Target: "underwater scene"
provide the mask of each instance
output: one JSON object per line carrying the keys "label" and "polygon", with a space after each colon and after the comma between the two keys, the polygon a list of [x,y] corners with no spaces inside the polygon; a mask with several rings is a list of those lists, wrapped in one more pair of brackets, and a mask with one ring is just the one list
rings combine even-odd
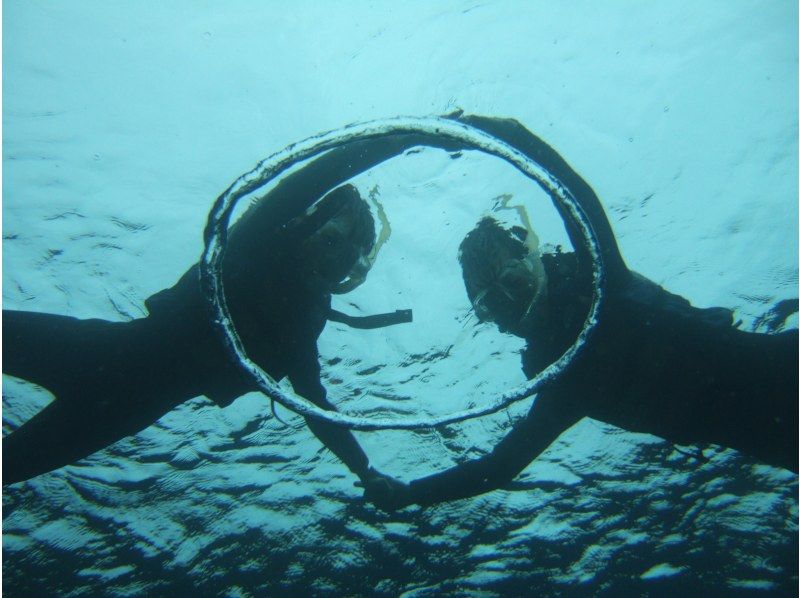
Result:
{"label": "underwater scene", "polygon": [[796,595],[798,590],[798,4],[733,0],[634,2],[503,0],[136,2],[7,0],[3,4],[3,404],[2,590],[9,596],[663,596]]}

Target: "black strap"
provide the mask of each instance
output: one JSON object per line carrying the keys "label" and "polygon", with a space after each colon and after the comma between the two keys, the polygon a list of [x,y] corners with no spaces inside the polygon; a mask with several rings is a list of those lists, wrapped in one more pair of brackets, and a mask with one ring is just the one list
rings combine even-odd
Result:
{"label": "black strap", "polygon": [[394,312],[364,316],[354,316],[348,315],[331,308],[328,317],[329,320],[342,323],[354,328],[367,329],[375,329],[403,323],[408,323],[412,322],[412,309],[395,310]]}

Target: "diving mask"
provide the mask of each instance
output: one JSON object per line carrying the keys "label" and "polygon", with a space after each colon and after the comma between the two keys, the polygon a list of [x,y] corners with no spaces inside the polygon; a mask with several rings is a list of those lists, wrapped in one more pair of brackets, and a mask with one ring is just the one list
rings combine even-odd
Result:
{"label": "diving mask", "polygon": [[511,331],[515,333],[523,333],[541,315],[543,303],[546,296],[547,278],[538,252],[534,254],[530,253],[522,259],[510,259],[492,284],[480,291],[472,301],[476,314],[481,321],[491,321],[496,322],[501,331]]}

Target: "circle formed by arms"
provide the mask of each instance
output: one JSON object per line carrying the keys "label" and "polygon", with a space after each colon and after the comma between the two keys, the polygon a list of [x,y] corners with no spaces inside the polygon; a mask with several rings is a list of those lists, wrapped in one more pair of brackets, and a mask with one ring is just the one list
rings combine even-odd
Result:
{"label": "circle formed by arms", "polygon": [[[477,128],[454,119],[437,117],[421,118],[400,117],[352,125],[318,135],[292,145],[260,162],[253,170],[241,176],[216,200],[210,212],[205,231],[205,245],[200,264],[201,288],[212,310],[214,327],[219,331],[227,350],[266,395],[298,414],[322,419],[335,424],[358,430],[411,429],[427,428],[482,416],[499,411],[514,402],[527,398],[558,377],[580,351],[598,323],[598,315],[603,298],[605,275],[600,244],[585,212],[567,187],[531,156]],[[247,356],[242,342],[234,326],[226,303],[221,268],[226,248],[229,219],[238,200],[272,181],[295,164],[328,150],[355,142],[397,135],[415,135],[426,145],[456,144],[493,155],[506,161],[540,185],[560,207],[581,233],[592,261],[593,301],[582,329],[575,341],[560,357],[531,380],[514,391],[501,394],[488,404],[437,417],[377,419],[321,409],[306,399],[282,390],[270,376]]]}

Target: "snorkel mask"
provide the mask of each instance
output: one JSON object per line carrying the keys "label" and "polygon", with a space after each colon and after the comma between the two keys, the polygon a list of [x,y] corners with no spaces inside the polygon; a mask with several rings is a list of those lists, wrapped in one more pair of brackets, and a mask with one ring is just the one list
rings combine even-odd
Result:
{"label": "snorkel mask", "polygon": [[[376,243],[373,230],[374,222],[369,208],[353,185],[344,185],[331,192],[308,212],[307,217],[314,217],[318,205],[335,201],[341,204],[332,210],[328,205],[325,213],[321,215],[324,219],[302,244],[309,260],[317,265],[306,275],[319,280],[318,286],[331,294],[344,294],[352,291],[363,283],[376,260],[380,250],[391,235],[391,228],[383,207],[377,199],[377,186],[370,193],[370,198],[376,207],[381,227]],[[410,309],[366,316],[353,316],[331,309],[328,318],[352,327],[366,329],[378,328],[412,321],[412,313]],[[355,261],[348,274],[340,275],[337,267]],[[337,198],[330,199],[334,194],[339,194]]]}
{"label": "snorkel mask", "polygon": [[344,294],[353,291],[365,281],[368,274],[374,264],[381,249],[391,235],[391,227],[388,218],[382,205],[378,199],[378,187],[376,186],[369,192],[369,197],[371,201],[375,206],[380,224],[380,228],[377,240],[373,245],[368,255],[361,254],[350,272],[345,279],[336,285],[331,292],[333,294]]}
{"label": "snorkel mask", "polygon": [[494,321],[503,332],[508,331],[523,336],[545,316],[547,279],[539,256],[529,254],[523,259],[510,260],[493,283],[479,292],[473,300],[472,304],[476,314],[481,321]]}
{"label": "snorkel mask", "polygon": [[503,228],[493,219],[485,218],[470,232],[462,243],[460,256],[466,287],[478,320],[495,322],[500,330],[524,337],[547,316],[547,278],[538,248],[539,242],[521,205],[514,208],[521,211],[525,228],[513,227],[509,230]]}

